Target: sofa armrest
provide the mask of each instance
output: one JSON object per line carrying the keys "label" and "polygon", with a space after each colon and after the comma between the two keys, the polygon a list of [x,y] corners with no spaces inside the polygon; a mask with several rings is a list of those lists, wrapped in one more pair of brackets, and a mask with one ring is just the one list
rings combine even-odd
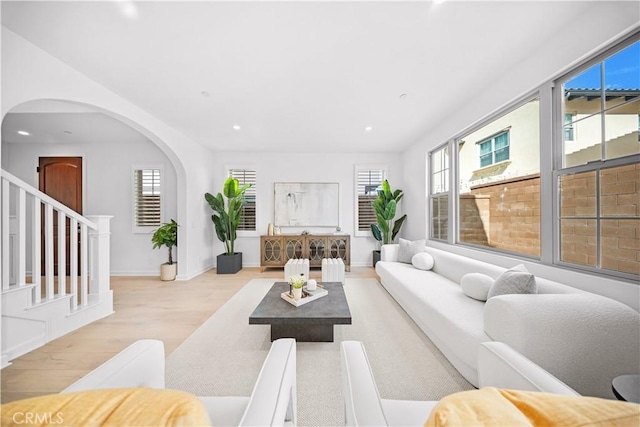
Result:
{"label": "sofa armrest", "polygon": [[266,426],[292,424],[297,425],[296,398],[296,340],[289,338],[285,338],[274,341],[262,367],[243,417],[240,422],[239,426]]}
{"label": "sofa armrest", "polygon": [[163,341],[146,339],[135,342],[107,361],[62,391],[63,393],[74,392],[96,389],[136,387],[146,387],[160,389],[165,389],[165,357]]}
{"label": "sofa armrest", "polygon": [[398,262],[399,244],[386,244],[381,246],[381,261]]}
{"label": "sofa armrest", "polygon": [[578,396],[579,394],[545,370],[517,352],[506,344],[499,342],[486,342],[480,345],[478,360],[478,378],[480,387],[492,387],[531,391],[536,391],[566,395]]}
{"label": "sofa armrest", "polygon": [[610,383],[614,377],[628,372],[640,372],[640,314],[628,306],[608,298],[592,294],[576,294],[501,295],[487,300],[484,311],[484,326],[486,334],[493,340],[505,343],[552,374],[583,395],[610,398],[614,398]]}
{"label": "sofa armrest", "polygon": [[345,405],[345,426],[383,426],[387,425],[378,391],[363,344],[357,341],[343,341],[341,344],[342,388]]}

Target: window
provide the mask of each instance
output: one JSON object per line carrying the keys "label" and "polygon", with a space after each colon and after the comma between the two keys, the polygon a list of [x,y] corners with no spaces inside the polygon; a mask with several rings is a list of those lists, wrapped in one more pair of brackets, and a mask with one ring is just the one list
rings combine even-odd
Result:
{"label": "window", "polygon": [[449,180],[450,180],[449,173],[449,146],[444,146],[429,153],[430,177],[430,183],[429,202],[431,219],[430,224],[430,238],[438,240],[448,240],[448,224]]}
{"label": "window", "polygon": [[574,141],[574,124],[573,126],[575,115],[574,113],[565,113],[564,128],[564,140],[567,141]]}
{"label": "window", "polygon": [[557,163],[553,181],[557,187],[559,214],[556,219],[559,248],[557,263],[592,271],[607,272],[614,275],[637,279],[640,271],[640,153],[638,116],[640,112],[640,40],[609,52],[583,70],[569,75],[558,82],[564,96],[558,101],[563,111],[570,109],[577,112],[570,124],[580,131],[569,140],[565,121],[562,141],[562,158]]}
{"label": "window", "polygon": [[256,231],[256,171],[247,169],[228,169],[228,176],[237,179],[240,186],[248,184],[252,186],[246,190],[244,194],[244,203],[241,212],[238,230],[251,231]]}
{"label": "window", "polygon": [[150,228],[155,228],[161,225],[162,221],[162,206],[161,193],[162,166],[153,165],[140,167],[134,165],[133,170],[133,192],[134,198],[133,202],[134,208],[134,227],[141,231],[150,231]]}
{"label": "window", "polygon": [[377,197],[377,193],[382,187],[382,183],[386,177],[386,167],[356,166],[356,217],[357,231],[356,235],[371,236],[370,225],[378,222],[372,204]]}
{"label": "window", "polygon": [[562,76],[543,83],[528,95],[492,115],[489,119],[453,137],[448,143],[429,152],[429,239],[538,259],[541,264],[566,267],[637,282],[640,277],[640,75],[640,32],[636,31],[632,36]]}
{"label": "window", "polygon": [[509,131],[505,132],[502,132],[486,140],[479,143],[479,148],[480,168],[504,161],[509,160]]}
{"label": "window", "polygon": [[[540,257],[540,103],[537,97],[513,107],[469,134],[457,139],[459,148],[457,167],[459,175],[458,198],[458,242],[476,245],[531,256]],[[478,141],[476,151],[463,141]],[[480,160],[479,170],[477,159],[478,151]]]}
{"label": "window", "polygon": [[564,95],[560,107],[565,114],[569,111],[575,111],[571,121],[564,124],[563,153],[563,166],[568,167],[586,164],[590,162],[612,159],[640,153],[640,146],[638,142],[638,115],[640,111],[640,42],[636,41],[592,65],[585,70],[560,81],[559,87],[563,88]]}

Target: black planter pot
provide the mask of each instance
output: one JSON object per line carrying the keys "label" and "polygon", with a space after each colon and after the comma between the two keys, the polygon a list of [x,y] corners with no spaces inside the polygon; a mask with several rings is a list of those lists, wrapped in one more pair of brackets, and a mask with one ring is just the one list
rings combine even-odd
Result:
{"label": "black planter pot", "polygon": [[379,260],[380,262],[381,255],[381,251],[379,250],[374,250],[373,253],[373,264],[374,268],[376,264]]}
{"label": "black planter pot", "polygon": [[217,274],[234,274],[242,269],[242,253],[239,252],[232,255],[228,255],[224,253],[217,256]]}

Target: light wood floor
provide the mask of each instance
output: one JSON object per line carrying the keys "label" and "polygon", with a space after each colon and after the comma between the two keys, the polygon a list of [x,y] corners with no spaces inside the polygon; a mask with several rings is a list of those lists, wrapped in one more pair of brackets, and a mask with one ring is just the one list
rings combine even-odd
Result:
{"label": "light wood floor", "polygon": [[[11,365],[0,371],[1,381],[0,399],[2,403],[46,394],[57,393],[138,339],[153,338],[163,340],[167,356],[244,285],[253,278],[274,278],[282,280],[283,269],[270,269],[261,273],[259,268],[243,268],[239,273],[232,275],[217,275],[214,269],[188,281],[163,282],[156,278],[144,277],[111,277],[111,286],[114,291],[114,314],[61,337],[38,349],[12,361]],[[365,278],[377,277],[372,267],[354,267],[345,276],[354,278],[359,277]],[[320,278],[320,270],[313,269],[310,274],[312,278]]]}

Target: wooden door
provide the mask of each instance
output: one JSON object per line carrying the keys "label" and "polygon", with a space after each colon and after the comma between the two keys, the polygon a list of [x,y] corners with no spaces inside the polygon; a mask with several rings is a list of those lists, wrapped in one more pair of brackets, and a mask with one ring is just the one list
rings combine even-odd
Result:
{"label": "wooden door", "polygon": [[[39,176],[39,190],[73,210],[82,215],[82,199],[83,190],[82,183],[82,157],[40,157],[38,170]],[[54,230],[54,263],[55,275],[58,271],[58,217],[54,214],[53,224]],[[65,226],[66,230],[65,234],[66,238],[66,271],[68,275],[70,271],[70,247],[69,243],[70,229],[70,220],[67,218]],[[43,252],[42,261],[42,271],[45,272],[45,258]],[[43,251],[46,246],[44,245],[45,239],[43,226]]]}

